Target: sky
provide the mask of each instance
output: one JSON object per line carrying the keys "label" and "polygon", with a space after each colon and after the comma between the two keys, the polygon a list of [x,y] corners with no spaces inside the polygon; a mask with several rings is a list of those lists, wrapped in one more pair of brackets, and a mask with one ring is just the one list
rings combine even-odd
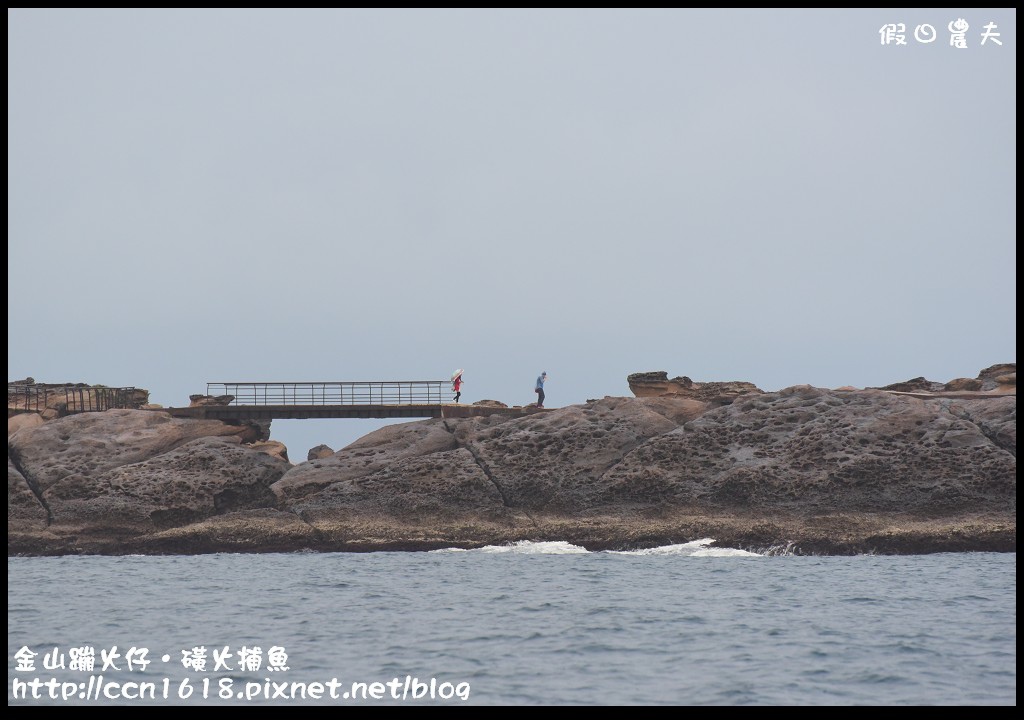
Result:
{"label": "sky", "polygon": [[[531,10],[445,9],[8,9],[8,377],[148,388],[152,403],[180,407],[211,382],[442,380],[464,367],[463,403],[492,398],[513,405],[531,403],[536,376],[547,371],[547,408],[630,394],[626,378],[633,372],[662,371],[699,382],[744,380],[770,391],[798,384],[869,387],[922,376],[942,382],[1016,359],[1016,10],[994,8]],[[270,438],[284,442],[294,463],[319,443],[339,449],[388,421],[295,420],[273,422]],[[950,23],[966,21],[965,48],[952,45]],[[887,25],[904,37],[885,44]]]}

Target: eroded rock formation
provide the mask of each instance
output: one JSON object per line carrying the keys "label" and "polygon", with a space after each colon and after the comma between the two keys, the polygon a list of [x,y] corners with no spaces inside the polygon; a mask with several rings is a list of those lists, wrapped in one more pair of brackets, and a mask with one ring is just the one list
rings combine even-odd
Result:
{"label": "eroded rock formation", "polygon": [[928,380],[922,376],[903,382],[891,384],[877,389],[901,392],[923,392],[933,394],[964,392],[978,392],[998,394],[1015,394],[1015,363],[992,365],[982,370],[976,378],[956,378],[945,383]]}
{"label": "eroded rock formation", "polygon": [[1015,389],[1015,365],[989,368],[990,391],[960,391],[954,395],[872,389],[829,390],[804,385],[766,393],[747,383],[694,383],[683,378],[631,376],[630,386],[654,396],[597,398],[584,404],[526,414],[444,418],[387,426],[334,453],[324,446],[298,466],[270,454],[261,428],[233,426],[211,420],[175,419],[159,411],[119,410],[40,421],[9,419],[9,554],[411,549],[492,544],[522,540],[564,540],[595,549],[653,546],[713,536],[720,544],[747,549],[848,554],[866,552],[1015,551]]}
{"label": "eroded rock formation", "polygon": [[335,451],[330,447],[324,444],[319,445],[310,449],[307,454],[307,460],[310,461],[329,457],[334,454]]}
{"label": "eroded rock formation", "polygon": [[753,383],[742,381],[696,383],[686,376],[681,376],[669,379],[665,370],[632,374],[627,377],[629,387],[636,397],[686,397],[717,405],[728,404],[740,396],[763,393]]}

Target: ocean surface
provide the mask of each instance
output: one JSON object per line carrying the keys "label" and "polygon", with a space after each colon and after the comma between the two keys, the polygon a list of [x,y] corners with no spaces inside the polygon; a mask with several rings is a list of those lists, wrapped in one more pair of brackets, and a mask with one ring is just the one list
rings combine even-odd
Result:
{"label": "ocean surface", "polygon": [[416,705],[1016,705],[1016,555],[982,553],[851,557],[765,556],[711,547],[704,541],[629,553],[591,552],[563,543],[526,543],[505,547],[413,553],[216,554],[203,556],[8,558],[8,705]]}

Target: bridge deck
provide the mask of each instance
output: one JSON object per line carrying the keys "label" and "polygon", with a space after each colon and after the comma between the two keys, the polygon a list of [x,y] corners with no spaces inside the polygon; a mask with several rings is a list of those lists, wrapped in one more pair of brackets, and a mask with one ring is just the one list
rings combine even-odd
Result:
{"label": "bridge deck", "polygon": [[208,405],[195,407],[161,408],[155,410],[168,413],[175,417],[227,420],[232,421],[290,419],[385,418],[454,418],[488,416],[496,414],[515,415],[524,415],[544,410],[532,406],[508,408],[449,403],[439,404],[401,404],[297,405]]}
{"label": "bridge deck", "polygon": [[206,396],[190,396],[194,403],[188,407],[162,409],[175,416],[240,421],[287,419],[379,418],[444,418],[488,416],[494,414],[519,415],[543,411],[531,405],[513,408],[452,403],[451,382],[446,380],[425,381],[381,381],[251,382],[226,382],[208,383]]}
{"label": "bridge deck", "polygon": [[[544,411],[533,406],[502,407],[488,404],[464,404],[451,402],[451,383],[446,380],[426,381],[292,382],[249,382],[207,383],[207,395],[191,395],[192,404],[185,407],[151,407],[176,417],[215,419],[237,422],[280,419],[391,418],[449,418],[497,415],[522,415]],[[9,413],[53,411],[60,415],[116,409],[139,409],[148,399],[148,391],[125,388],[77,385],[41,385],[23,383],[9,383],[8,397]]]}

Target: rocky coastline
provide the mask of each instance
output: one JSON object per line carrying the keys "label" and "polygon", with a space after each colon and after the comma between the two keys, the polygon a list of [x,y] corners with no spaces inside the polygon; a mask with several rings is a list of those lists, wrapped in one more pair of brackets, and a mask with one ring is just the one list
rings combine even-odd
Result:
{"label": "rocky coastline", "polygon": [[286,448],[270,439],[269,426],[174,417],[151,406],[82,413],[29,412],[9,402],[8,556],[87,554],[196,554],[218,552],[403,551],[554,540],[567,541],[593,550],[643,548],[713,538],[718,545],[765,553],[848,555],[1016,550],[1015,364],[1000,364],[981,371],[976,378],[934,382],[920,378],[880,388],[818,388],[804,385],[767,393],[746,382],[698,382],[660,372],[634,374],[627,378],[633,397],[608,397],[528,414],[422,420],[384,427],[337,451],[323,445],[310,449],[307,461],[291,464]]}

